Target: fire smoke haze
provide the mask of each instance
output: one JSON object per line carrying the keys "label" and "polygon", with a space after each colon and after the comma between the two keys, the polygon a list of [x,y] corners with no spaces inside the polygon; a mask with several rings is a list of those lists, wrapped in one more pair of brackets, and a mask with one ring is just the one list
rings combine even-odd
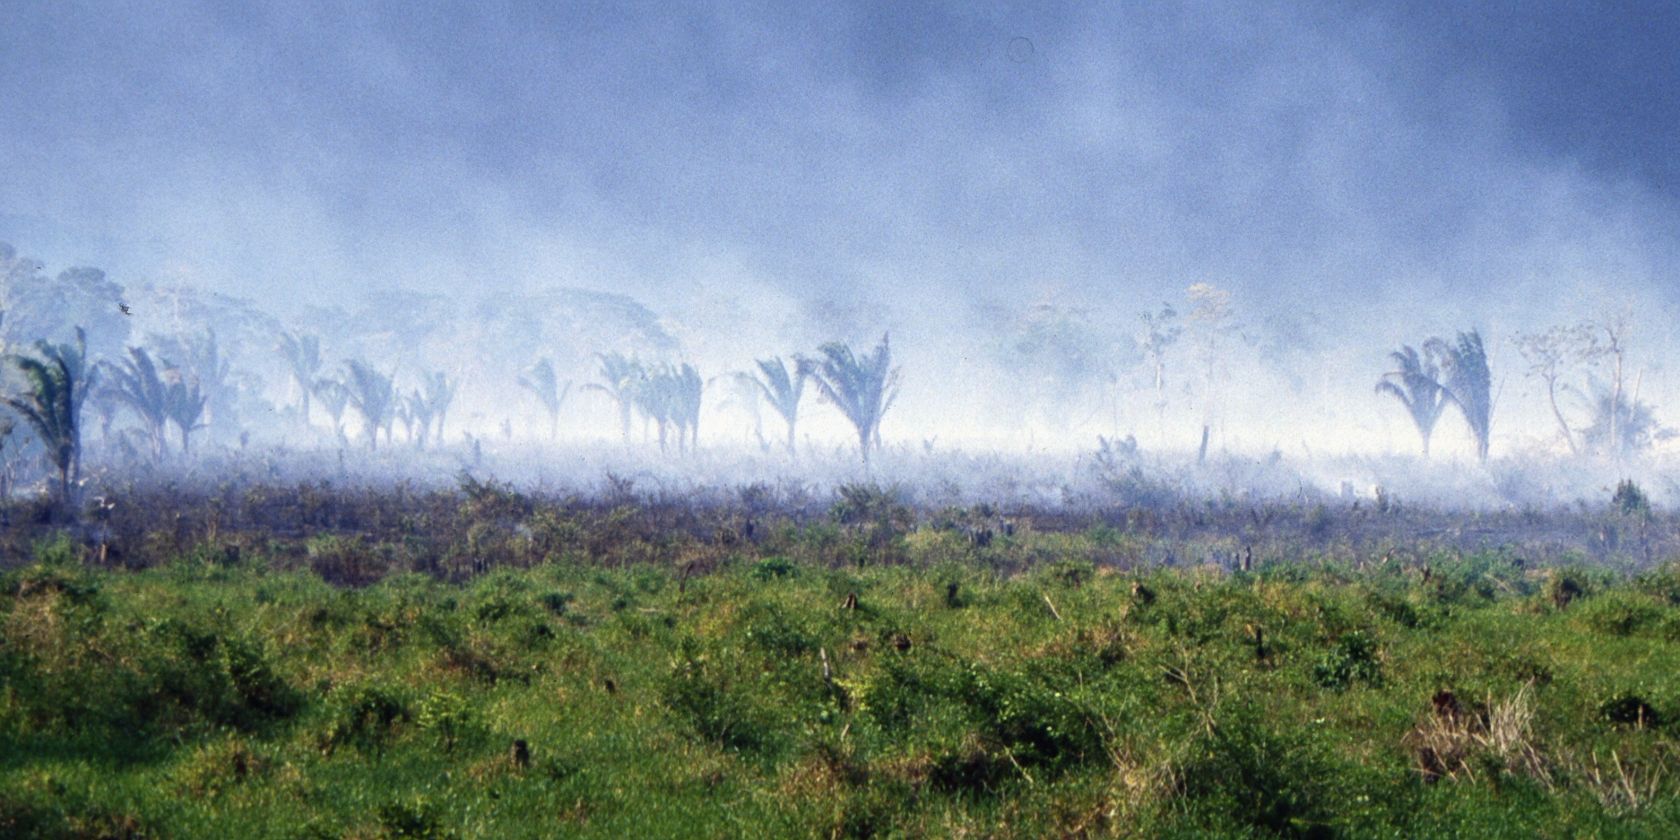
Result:
{"label": "fire smoke haze", "polygon": [[[1555,444],[1548,408],[1512,345],[1515,334],[1631,310],[1630,364],[1661,420],[1680,421],[1680,377],[1670,377],[1680,260],[1680,8],[1670,3],[1284,3],[1119,4],[1104,12],[1038,3],[725,4],[271,4],[89,4],[23,1],[0,11],[0,238],[57,270],[98,265],[122,285],[186,285],[249,299],[299,329],[320,310],[357,311],[377,289],[457,298],[464,318],[486,301],[579,288],[638,300],[708,377],[833,339],[872,344],[887,329],[904,371],[903,395],[882,429],[887,442],[1089,448],[1097,435],[1133,434],[1148,447],[1191,448],[1204,418],[1232,451],[1414,451],[1417,438],[1400,406],[1371,392],[1394,347],[1477,327],[1487,339],[1496,395],[1495,455]],[[1216,401],[1197,394],[1205,373],[1188,339],[1167,360],[1169,407],[1159,413],[1138,341],[1141,313],[1168,302],[1187,313],[1186,288],[1200,282],[1229,291],[1237,329],[1217,365]],[[708,440],[741,441],[744,421],[727,412],[722,381],[708,390]],[[1461,422],[1445,417],[1436,451],[1468,456]],[[812,404],[813,435],[842,443],[845,431]],[[580,415],[611,435],[610,411],[579,394]]]}

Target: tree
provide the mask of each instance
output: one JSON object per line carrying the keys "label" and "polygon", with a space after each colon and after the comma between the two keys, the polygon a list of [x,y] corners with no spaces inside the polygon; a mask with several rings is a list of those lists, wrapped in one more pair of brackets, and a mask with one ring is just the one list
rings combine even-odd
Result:
{"label": "tree", "polygon": [[197,379],[185,374],[177,369],[172,369],[167,391],[166,412],[169,419],[175,423],[180,434],[183,459],[190,453],[189,438],[191,432],[204,427],[203,420],[207,397],[203,392]]}
{"label": "tree", "polygon": [[[1625,406],[1625,361],[1626,345],[1629,328],[1629,315],[1625,312],[1608,314],[1597,320],[1582,325],[1581,329],[1584,339],[1581,357],[1588,362],[1609,358],[1611,366],[1611,382],[1609,388],[1610,405],[1621,407]],[[1623,409],[1606,412],[1602,419],[1608,422],[1605,450],[1618,456],[1627,451],[1621,440],[1620,421],[1623,415]]]}
{"label": "tree", "polygon": [[205,399],[203,426],[209,426],[225,434],[237,421],[235,405],[238,390],[232,380],[231,362],[222,352],[216,331],[212,327],[203,333],[189,336],[185,339],[153,336],[152,341],[161,357],[173,360],[173,365],[194,383]]}
{"label": "tree", "polygon": [[1376,385],[1376,392],[1391,394],[1406,408],[1420,435],[1424,458],[1429,456],[1432,431],[1445,407],[1447,398],[1439,381],[1440,370],[1434,360],[1421,355],[1411,346],[1405,345],[1389,355],[1399,368],[1385,373]]}
{"label": "tree", "polygon": [[319,340],[317,336],[307,334],[295,335],[289,332],[282,332],[280,348],[286,359],[293,381],[299,390],[302,415],[305,426],[309,421],[312,389],[322,364]]}
{"label": "tree", "polygon": [[331,377],[324,377],[316,380],[311,389],[327,410],[331,419],[334,435],[342,441],[344,437],[342,423],[343,415],[349,403],[349,390],[341,380]]}
{"label": "tree", "polygon": [[422,394],[430,413],[435,423],[435,438],[441,445],[444,441],[444,428],[447,415],[457,391],[457,385],[444,371],[435,371],[422,379]]}
{"label": "tree", "polygon": [[346,376],[344,383],[348,393],[349,404],[361,415],[371,451],[376,450],[378,432],[390,422],[394,403],[394,390],[391,376],[379,372],[360,360],[352,360],[346,363]]}
{"label": "tree", "polygon": [[638,394],[647,375],[643,365],[637,360],[616,352],[596,354],[600,364],[600,382],[587,385],[585,389],[605,394],[613,400],[619,412],[622,438],[625,443],[629,444],[632,409],[636,406]]}
{"label": "tree", "polygon": [[1222,420],[1223,383],[1229,379],[1230,342],[1233,337],[1240,337],[1240,326],[1235,317],[1230,292],[1207,283],[1196,283],[1187,288],[1190,310],[1187,321],[1202,362],[1204,428],[1203,437],[1205,450],[1206,426]]}
{"label": "tree", "polygon": [[1488,456],[1492,406],[1491,379],[1482,338],[1477,330],[1458,333],[1455,344],[1439,338],[1431,338],[1425,345],[1425,352],[1439,358],[1444,378],[1443,384],[1448,397],[1459,409],[1475,437],[1478,461],[1486,462]]}
{"label": "tree", "polygon": [[869,462],[871,450],[880,446],[879,427],[885,413],[896,399],[899,383],[899,369],[892,367],[888,335],[883,335],[882,340],[873,352],[858,357],[848,345],[838,342],[826,343],[819,348],[820,357],[815,361],[812,374],[824,400],[836,406],[853,426],[858,436],[861,457],[865,463]]}
{"label": "tree", "polygon": [[535,395],[548,415],[550,422],[550,440],[557,439],[558,419],[560,411],[572,385],[570,379],[562,382],[558,379],[552,362],[545,357],[529,368],[519,376],[519,384]]}
{"label": "tree", "polygon": [[1167,351],[1181,336],[1183,328],[1178,322],[1177,311],[1168,303],[1164,303],[1160,311],[1152,313],[1147,311],[1141,314],[1145,330],[1141,344],[1152,373],[1158,423],[1163,421],[1166,399],[1164,370]]}
{"label": "tree", "polygon": [[161,460],[165,452],[166,425],[170,419],[170,387],[149,353],[144,348],[132,347],[128,349],[128,357],[119,364],[106,364],[108,383],[104,390],[130,409],[143,424],[152,447],[154,459]]}
{"label": "tree", "polygon": [[796,455],[796,427],[800,402],[805,384],[811,373],[811,364],[809,360],[796,357],[791,367],[780,357],[756,360],[758,375],[749,375],[749,379],[787,424],[786,446],[789,456]]}
{"label": "tree", "polygon": [[[674,419],[678,428],[679,450],[687,449],[691,451],[698,447],[698,433],[705,383],[697,368],[685,361],[672,374],[671,385],[673,392]],[[684,443],[685,432],[688,440]]]}
{"label": "tree", "polygon": [[1613,384],[1608,385],[1593,377],[1584,396],[1591,412],[1592,422],[1581,431],[1581,440],[1590,451],[1619,457],[1632,454],[1649,448],[1656,442],[1674,437],[1675,431],[1659,424],[1650,405],[1637,399],[1618,394]]}
{"label": "tree", "polygon": [[430,427],[435,415],[434,409],[424,393],[416,388],[403,400],[406,410],[410,434],[416,444],[416,448],[424,449]]}
{"label": "tree", "polygon": [[[645,417],[656,425],[661,453],[667,450],[670,427],[679,421],[681,413],[678,375],[667,363],[648,369],[644,369],[642,375],[634,384],[632,403]],[[679,425],[679,450],[682,445],[683,433]]]}
{"label": "tree", "polygon": [[1554,419],[1571,453],[1578,454],[1579,448],[1573,431],[1561,411],[1557,397],[1570,360],[1585,360],[1592,352],[1593,339],[1588,326],[1578,325],[1573,327],[1555,326],[1542,333],[1522,334],[1517,337],[1517,348],[1529,366],[1527,375],[1541,380],[1545,387],[1549,405]]}
{"label": "tree", "polygon": [[78,326],[74,344],[53,344],[41,339],[35,344],[38,357],[18,355],[10,356],[28,383],[28,390],[20,394],[9,394],[0,399],[35,429],[59,474],[57,501],[66,507],[72,503],[72,483],[80,481],[80,418],[83,401],[97,378],[86,362],[85,332]]}

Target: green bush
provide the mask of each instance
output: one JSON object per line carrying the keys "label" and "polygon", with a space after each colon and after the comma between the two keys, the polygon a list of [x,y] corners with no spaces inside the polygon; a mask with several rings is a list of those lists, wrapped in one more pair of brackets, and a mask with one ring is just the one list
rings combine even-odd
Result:
{"label": "green bush", "polygon": [[1368,634],[1362,631],[1352,631],[1341,636],[1313,667],[1313,679],[1319,686],[1336,690],[1344,690],[1359,682],[1375,685],[1380,684],[1382,676],[1376,641]]}

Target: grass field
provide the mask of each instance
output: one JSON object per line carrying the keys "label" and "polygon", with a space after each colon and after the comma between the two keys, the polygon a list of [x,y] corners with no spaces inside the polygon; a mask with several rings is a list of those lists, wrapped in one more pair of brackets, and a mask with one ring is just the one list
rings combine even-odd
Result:
{"label": "grass field", "polygon": [[[252,522],[218,531],[194,525],[122,535],[129,549],[38,529],[31,556],[0,577],[0,835],[96,837],[1209,836],[1680,836],[1680,568],[1658,564],[1636,570],[1530,563],[1508,551],[1440,551],[1420,557],[1260,554],[1260,562],[1112,563],[1126,529],[976,531],[859,496],[808,522],[774,520],[726,534],[664,521],[630,505],[561,512],[483,485],[451,498],[449,541],[417,519],[383,532],[373,516],[286,536]],[[515,539],[548,547],[510,556]]]}

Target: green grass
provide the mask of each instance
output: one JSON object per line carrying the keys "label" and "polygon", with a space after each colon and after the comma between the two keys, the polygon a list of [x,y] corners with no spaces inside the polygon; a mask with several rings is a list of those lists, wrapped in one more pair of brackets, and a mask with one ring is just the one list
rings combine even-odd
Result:
{"label": "green grass", "polygon": [[0,834],[11,836],[391,837],[712,836],[1680,836],[1680,613],[1672,569],[1626,579],[1571,570],[1525,570],[1492,554],[1420,568],[1302,563],[1237,574],[1209,567],[1124,573],[1065,558],[1010,576],[961,559],[965,549],[938,532],[912,532],[902,546],[910,565],[836,568],[775,557],[727,558],[702,575],[657,561],[609,569],[561,562],[495,572],[458,584],[402,573],[360,589],[332,588],[309,570],[281,571],[252,551],[227,562],[192,558],[133,573],[87,570],[63,541],[0,580]]}

